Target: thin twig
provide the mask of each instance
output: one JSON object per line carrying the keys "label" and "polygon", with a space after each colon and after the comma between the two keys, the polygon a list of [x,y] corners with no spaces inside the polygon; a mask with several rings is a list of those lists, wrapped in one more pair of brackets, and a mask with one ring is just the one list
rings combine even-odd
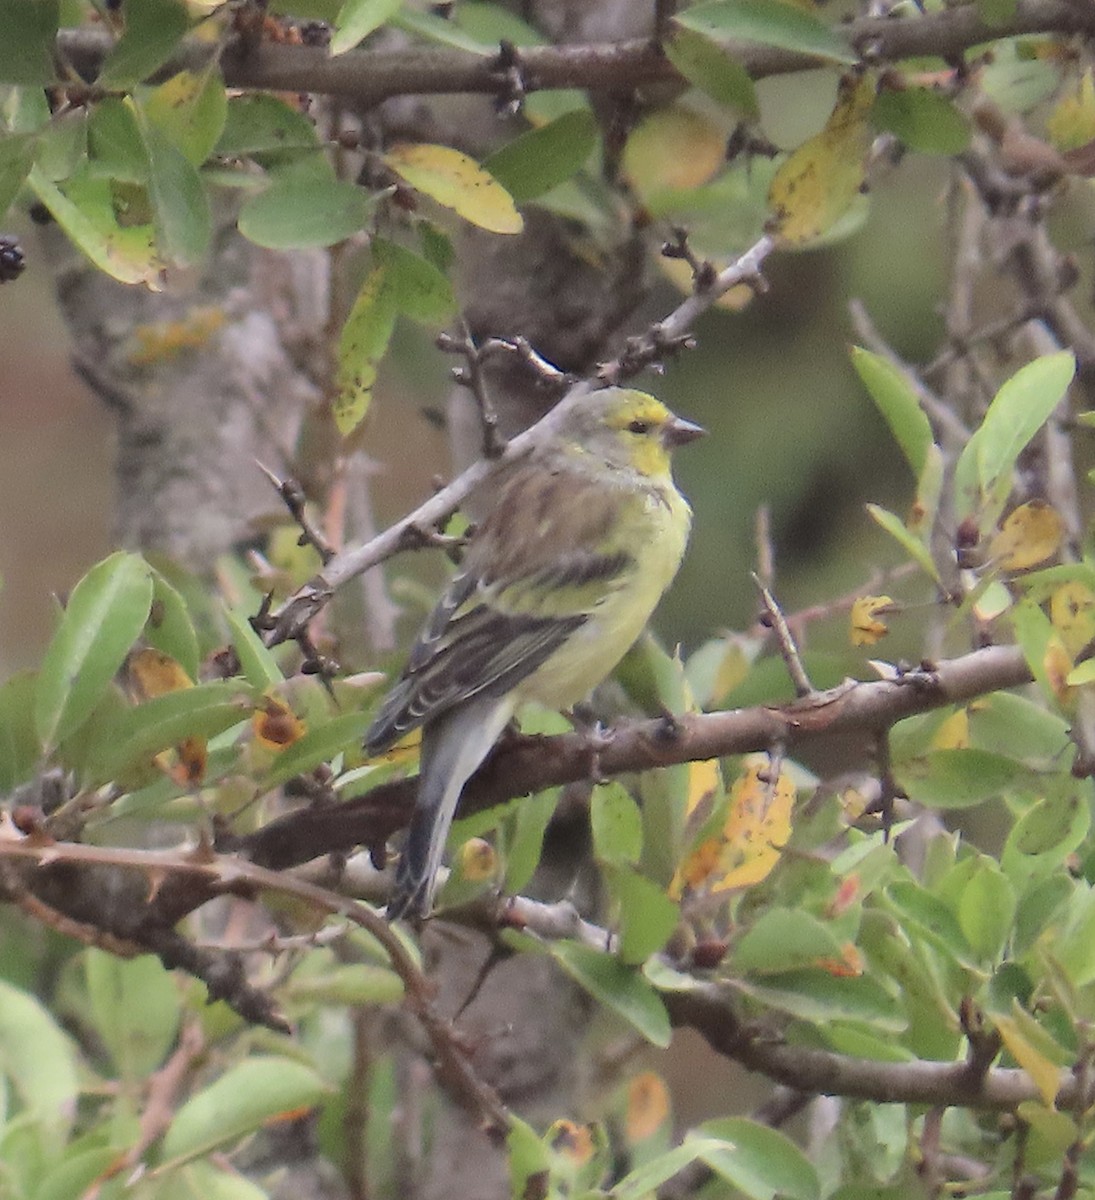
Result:
{"label": "thin twig", "polygon": [[806,671],[794,639],[783,613],[770,590],[766,587],[759,575],[753,573],[752,578],[760,594],[766,620],[774,635],[779,649],[795,689],[796,696],[801,699],[813,695],[815,691]]}

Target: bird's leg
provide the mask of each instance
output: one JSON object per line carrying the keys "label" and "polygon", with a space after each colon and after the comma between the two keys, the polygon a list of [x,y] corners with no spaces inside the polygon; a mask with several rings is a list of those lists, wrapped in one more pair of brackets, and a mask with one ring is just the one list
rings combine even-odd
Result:
{"label": "bird's leg", "polygon": [[588,779],[595,784],[607,782],[607,778],[601,770],[600,761],[600,753],[612,743],[615,737],[615,731],[598,720],[589,704],[582,703],[563,713],[578,734],[585,738],[585,749],[589,755]]}

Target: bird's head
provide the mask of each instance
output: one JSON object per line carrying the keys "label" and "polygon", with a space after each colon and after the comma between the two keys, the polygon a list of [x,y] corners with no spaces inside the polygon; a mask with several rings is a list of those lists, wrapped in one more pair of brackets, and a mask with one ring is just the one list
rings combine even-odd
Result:
{"label": "bird's head", "polygon": [[630,389],[610,388],[587,394],[571,409],[559,430],[562,438],[601,458],[612,466],[634,470],[647,477],[661,478],[670,476],[670,453],[678,446],[694,440],[706,433],[702,427],[677,416],[652,395]]}

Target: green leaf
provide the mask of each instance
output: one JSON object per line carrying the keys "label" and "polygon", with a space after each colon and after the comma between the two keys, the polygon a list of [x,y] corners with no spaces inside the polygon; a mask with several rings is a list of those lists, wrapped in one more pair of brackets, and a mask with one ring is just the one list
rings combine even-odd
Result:
{"label": "green leaf", "polygon": [[70,1143],[63,1158],[52,1163],[33,1193],[34,1200],[71,1200],[75,1196],[83,1197],[96,1181],[109,1175],[109,1168],[117,1163],[120,1151],[117,1146],[98,1144],[77,1151],[75,1144]]}
{"label": "green leaf", "polygon": [[154,90],[142,106],[148,122],[174,144],[194,167],[198,167],[209,157],[222,134],[226,124],[228,105],[224,84],[218,72],[210,67],[200,74],[188,71],[179,72]]}
{"label": "green leaf", "polygon": [[253,628],[245,615],[234,609],[225,609],[225,616],[229,625],[233,646],[239,659],[243,676],[253,687],[262,692],[284,682],[285,678],[273,654]]}
{"label": "green leaf", "polygon": [[917,564],[935,581],[941,582],[938,570],[928,549],[897,515],[875,504],[867,504],[866,508],[868,513],[876,523],[894,538]]}
{"label": "green leaf", "polygon": [[437,326],[452,316],[456,308],[456,300],[450,280],[439,268],[425,258],[398,244],[375,236],[371,244],[375,261],[386,269],[385,286],[390,288],[398,311],[415,320],[429,326]]}
{"label": "green leaf", "polygon": [[672,1039],[668,1015],[659,996],[643,976],[614,957],[574,942],[560,941],[551,945],[550,952],[566,972],[600,1002],[610,1008],[656,1046],[666,1047]]}
{"label": "green leaf", "polygon": [[1004,873],[991,860],[983,859],[965,887],[958,902],[958,920],[965,938],[982,960],[991,962],[1000,958],[1009,937],[1016,910],[1015,892]]}
{"label": "green leaf", "polygon": [[744,1117],[731,1117],[704,1122],[699,1128],[700,1135],[722,1139],[723,1145],[717,1149],[706,1148],[699,1156],[714,1172],[752,1200],[770,1200],[777,1195],[788,1197],[792,1200],[817,1200],[821,1194],[820,1181],[814,1168],[802,1152],[788,1137],[777,1130]]}
{"label": "green leaf", "polygon": [[602,862],[616,864],[637,864],[642,851],[643,837],[643,817],[638,805],[624,786],[616,781],[595,786],[590,801],[590,815],[595,856]]}
{"label": "green leaf", "polygon": [[743,66],[724,47],[701,32],[681,26],[662,44],[666,55],[685,79],[720,104],[732,109],[744,119],[756,119],[759,115],[759,106],[753,81]]}
{"label": "green leaf", "polygon": [[21,188],[33,164],[38,141],[37,134],[0,134],[0,219],[5,214]]}
{"label": "green leaf", "polygon": [[773,973],[817,965],[821,958],[840,959],[841,943],[828,927],[809,913],[780,907],[773,907],[764,912],[734,945],[733,962],[735,969],[745,973]]}
{"label": "green leaf", "polygon": [[[156,1179],[153,1192],[133,1196],[135,1200],[155,1200],[269,1200],[270,1193],[257,1185],[236,1170],[219,1168],[209,1161],[201,1160],[187,1163],[169,1171],[164,1177]],[[140,1192],[138,1183],[133,1191]]]}
{"label": "green leaf", "polygon": [[274,176],[270,187],[247,200],[237,222],[241,233],[255,244],[270,249],[322,247],[342,241],[359,231],[366,225],[372,206],[367,194],[354,184],[335,179],[321,160],[310,160]]}
{"label": "green leaf", "polygon": [[35,719],[39,737],[46,747],[54,746],[84,722],[108,687],[143,628],[150,611],[153,590],[149,567],[139,556],[118,552],[91,569],[73,591],[59,627],[47,649],[39,677],[35,706]]}
{"label": "green leaf", "polygon": [[28,183],[68,237],[96,266],[114,278],[125,283],[149,282],[159,274],[162,264],[156,254],[151,223],[124,227],[117,220],[110,180],[93,178],[88,169],[66,181],[62,191],[35,167],[28,174]]}
{"label": "green leaf", "polygon": [[486,3],[475,0],[462,0],[459,5],[454,6],[452,18],[461,29],[484,46],[497,48],[501,40],[506,40],[517,46],[545,45],[546,40],[542,33],[496,3]]}
{"label": "green leaf", "polygon": [[951,155],[962,153],[970,143],[971,133],[969,121],[946,96],[929,88],[910,87],[900,90],[883,89],[879,92],[872,110],[872,121],[878,129],[890,132],[910,149],[921,153]]}
{"label": "green leaf", "polygon": [[61,1142],[76,1116],[79,1089],[77,1057],[73,1045],[48,1012],[35,998],[0,979],[0,1073],[9,1078],[32,1120],[38,1124],[49,1139]]}
{"label": "green leaf", "polygon": [[159,571],[152,568],[153,595],[149,616],[144,632],[145,639],[149,646],[168,655],[176,660],[192,680],[197,680],[200,664],[200,654],[196,632],[182,595]]}
{"label": "green leaf", "polygon": [[7,792],[30,777],[39,759],[41,748],[34,717],[35,707],[36,676],[28,671],[9,678],[0,688],[0,793]]}
{"label": "green leaf", "polygon": [[749,980],[740,981],[738,985],[743,992],[763,1005],[821,1025],[838,1020],[848,1020],[863,1023],[877,1030],[899,1032],[906,1027],[907,1022],[892,993],[867,976],[853,977],[836,977],[818,968],[780,973],[765,977],[762,983]]}
{"label": "green leaf", "polygon": [[120,90],[138,84],[155,72],[170,56],[189,27],[188,13],[182,0],[126,0],[124,7],[125,30],[107,57],[97,81],[98,86]]}
{"label": "green leaf", "polygon": [[296,776],[310,771],[350,748],[357,749],[373,715],[371,712],[352,712],[342,714],[310,729],[300,738],[277,755],[269,772],[263,781],[263,787],[268,790]]}
{"label": "green leaf", "polygon": [[708,3],[701,3],[676,14],[673,19],[675,23],[717,39],[731,39],[759,43],[815,56],[839,63],[854,64],[859,58],[838,33],[810,13],[780,0],[713,0]]}
{"label": "green leaf", "polygon": [[515,203],[522,204],[542,195],[571,177],[583,168],[596,147],[598,135],[596,119],[591,111],[583,109],[568,112],[547,124],[527,131],[491,155],[482,165],[509,193]]}
{"label": "green leaf", "polygon": [[1009,832],[1000,860],[1004,872],[1018,888],[1025,889],[1034,881],[1043,878],[1058,869],[1072,853],[1083,844],[1091,824],[1091,809],[1087,798],[1077,789],[1070,788],[1041,798],[1017,820]]}
{"label": "green leaf", "polygon": [[498,45],[485,45],[476,38],[470,35],[454,21],[445,19],[428,12],[418,12],[411,9],[403,9],[390,21],[394,26],[406,32],[422,37],[426,40],[485,57],[498,55]]}
{"label": "green leaf", "polygon": [[217,155],[229,158],[266,155],[285,151],[318,149],[319,143],[314,125],[306,115],[273,96],[260,93],[229,98],[224,128],[215,147]]}
{"label": "green leaf", "polygon": [[254,1056],[230,1068],[209,1086],[190,1098],[176,1114],[163,1140],[162,1153],[166,1164],[203,1154],[254,1131],[278,1116],[314,1106],[329,1089],[312,1069],[293,1059],[275,1056]]}
{"label": "green leaf", "polygon": [[53,52],[58,28],[60,8],[60,0],[0,0],[0,30],[4,31],[0,39],[0,84],[42,85],[54,81]]}
{"label": "green leaf", "polygon": [[365,279],[340,335],[338,354],[338,394],[333,405],[333,414],[337,428],[345,437],[360,424],[368,411],[379,364],[387,350],[394,328],[397,313],[394,289],[387,284],[388,267],[378,265]]}
{"label": "green leaf", "polygon": [[200,262],[208,247],[212,232],[212,224],[208,200],[201,180],[195,168],[180,149],[141,115],[142,133],[148,155],[149,167],[148,192],[153,205],[157,243],[162,255],[180,266],[188,266]]}
{"label": "green leaf", "polygon": [[513,821],[513,832],[506,845],[505,868],[505,889],[511,893],[519,893],[524,889],[533,876],[540,861],[545,833],[556,808],[561,792],[561,788],[552,788],[520,801],[516,809]]}
{"label": "green leaf", "polygon": [[252,709],[252,703],[237,681],[217,680],[155,697],[135,706],[127,706],[111,712],[95,723],[96,743],[89,751],[86,772],[91,779],[100,783],[138,775],[155,755],[191,737],[212,737],[247,719]]}
{"label": "green leaf", "polygon": [[149,172],[148,154],[141,133],[134,106],[121,98],[107,96],[94,107],[89,117],[88,134],[89,167],[92,174],[135,184],[147,184]]}
{"label": "green leaf", "polygon": [[513,1114],[506,1137],[511,1195],[525,1197],[544,1193],[536,1188],[537,1177],[547,1178],[551,1163],[549,1151],[542,1140],[531,1127]]}
{"label": "green leaf", "polygon": [[1076,988],[1095,981],[1095,891],[1090,888],[1077,888],[1070,899],[1063,928],[1058,932],[1051,928],[1042,939],[1046,950],[1063,970]]}
{"label": "green leaf", "polygon": [[929,448],[933,443],[933,435],[930,423],[920,404],[914,388],[898,368],[884,357],[859,347],[853,347],[851,352],[853,365],[889,427],[911,467],[915,476],[919,479],[925,467]]}
{"label": "green leaf", "polygon": [[661,887],[626,866],[616,865],[605,870],[611,894],[619,905],[620,919],[619,958],[627,964],[640,965],[663,947],[677,927],[680,917],[680,909]]}
{"label": "green leaf", "polygon": [[331,56],[337,56],[352,48],[397,13],[402,5],[402,0],[345,0],[337,16],[329,47]]}
{"label": "green leaf", "polygon": [[310,1006],[315,1003],[340,1006],[394,1004],[400,1002],[404,991],[402,982],[393,970],[373,964],[359,962],[333,966],[302,978],[298,974],[280,991],[286,1000]]}
{"label": "green leaf", "polygon": [[154,956],[148,954],[126,960],[90,947],[85,956],[90,1013],[95,1032],[105,1045],[121,1075],[128,1081],[143,1080],[160,1066],[176,1038],[181,1016],[181,995],[172,976]]}
{"label": "green leaf", "polygon": [[1064,351],[1041,357],[1027,364],[1003,384],[990,404],[980,427],[975,431],[961,453],[955,472],[955,493],[960,515],[975,511],[991,497],[992,503],[987,519],[994,522],[1010,489],[1011,473],[1020,454],[1046,422],[1066,393],[1075,373],[1076,362],[1072,352]]}
{"label": "green leaf", "polygon": [[726,1148],[722,1139],[689,1134],[683,1143],[645,1162],[633,1170],[615,1185],[608,1194],[615,1200],[648,1200],[659,1187],[707,1151],[715,1152]]}
{"label": "green leaf", "polygon": [[934,750],[924,759],[902,765],[896,773],[913,802],[936,808],[953,809],[971,807],[1004,793],[1011,784],[1026,771],[1023,765],[1007,757],[972,748]]}

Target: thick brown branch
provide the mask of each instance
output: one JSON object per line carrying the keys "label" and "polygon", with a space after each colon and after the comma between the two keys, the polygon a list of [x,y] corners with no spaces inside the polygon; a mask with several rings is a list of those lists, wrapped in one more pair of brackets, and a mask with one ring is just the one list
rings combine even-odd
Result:
{"label": "thick brown branch", "polygon": [[[598,769],[607,776],[716,757],[766,750],[779,743],[791,754],[809,742],[850,732],[875,733],[908,716],[1029,682],[1032,676],[1018,647],[989,647],[894,680],[852,682],[785,707],[765,706],[722,712],[686,714],[670,723],[660,719],[632,722],[616,728],[598,752]],[[302,810],[279,819],[250,834],[224,842],[219,848],[238,850],[260,864],[277,870],[356,845],[377,846],[407,822],[415,796],[415,779],[381,785],[362,798],[333,807]],[[526,737],[507,740],[464,788],[461,812],[467,814],[510,799],[587,777],[590,761],[588,738],[579,732],[550,737]]]}
{"label": "thick brown branch", "polygon": [[[1022,1069],[996,1068],[973,1072],[967,1062],[916,1061],[897,1063],[864,1059],[753,1036],[735,1018],[725,989],[713,982],[687,991],[667,993],[663,996],[674,1024],[696,1029],[715,1051],[795,1090],[815,1094],[855,1097],[877,1102],[964,1106],[1008,1111],[1024,1101],[1038,1101],[1040,1092],[1031,1077]],[[1062,1071],[1057,1103],[1063,1107],[1076,1101],[1077,1084],[1070,1072]]]}
{"label": "thick brown branch", "polygon": [[[230,46],[222,58],[225,80],[229,86],[329,94],[370,106],[395,95],[462,92],[498,93],[504,83],[492,55],[433,48],[416,48],[403,51],[355,51],[333,58],[322,48],[264,42],[254,47]],[[993,27],[983,23],[974,4],[905,19],[873,18],[851,22],[843,29],[850,45],[876,63],[923,56],[952,58],[981,43],[1015,35],[1039,33],[1095,34],[1095,5],[1064,0],[1020,0],[1011,19]],[[529,47],[520,49],[521,76],[526,90],[565,88],[617,91],[655,82],[681,79],[656,45],[643,38],[618,43]],[[99,31],[63,31],[59,38],[59,56],[90,80],[96,75],[111,45],[110,36]],[[817,67],[814,56],[762,46],[741,46],[736,55],[755,79]],[[189,43],[161,73],[197,65],[208,57],[212,49]]]}

